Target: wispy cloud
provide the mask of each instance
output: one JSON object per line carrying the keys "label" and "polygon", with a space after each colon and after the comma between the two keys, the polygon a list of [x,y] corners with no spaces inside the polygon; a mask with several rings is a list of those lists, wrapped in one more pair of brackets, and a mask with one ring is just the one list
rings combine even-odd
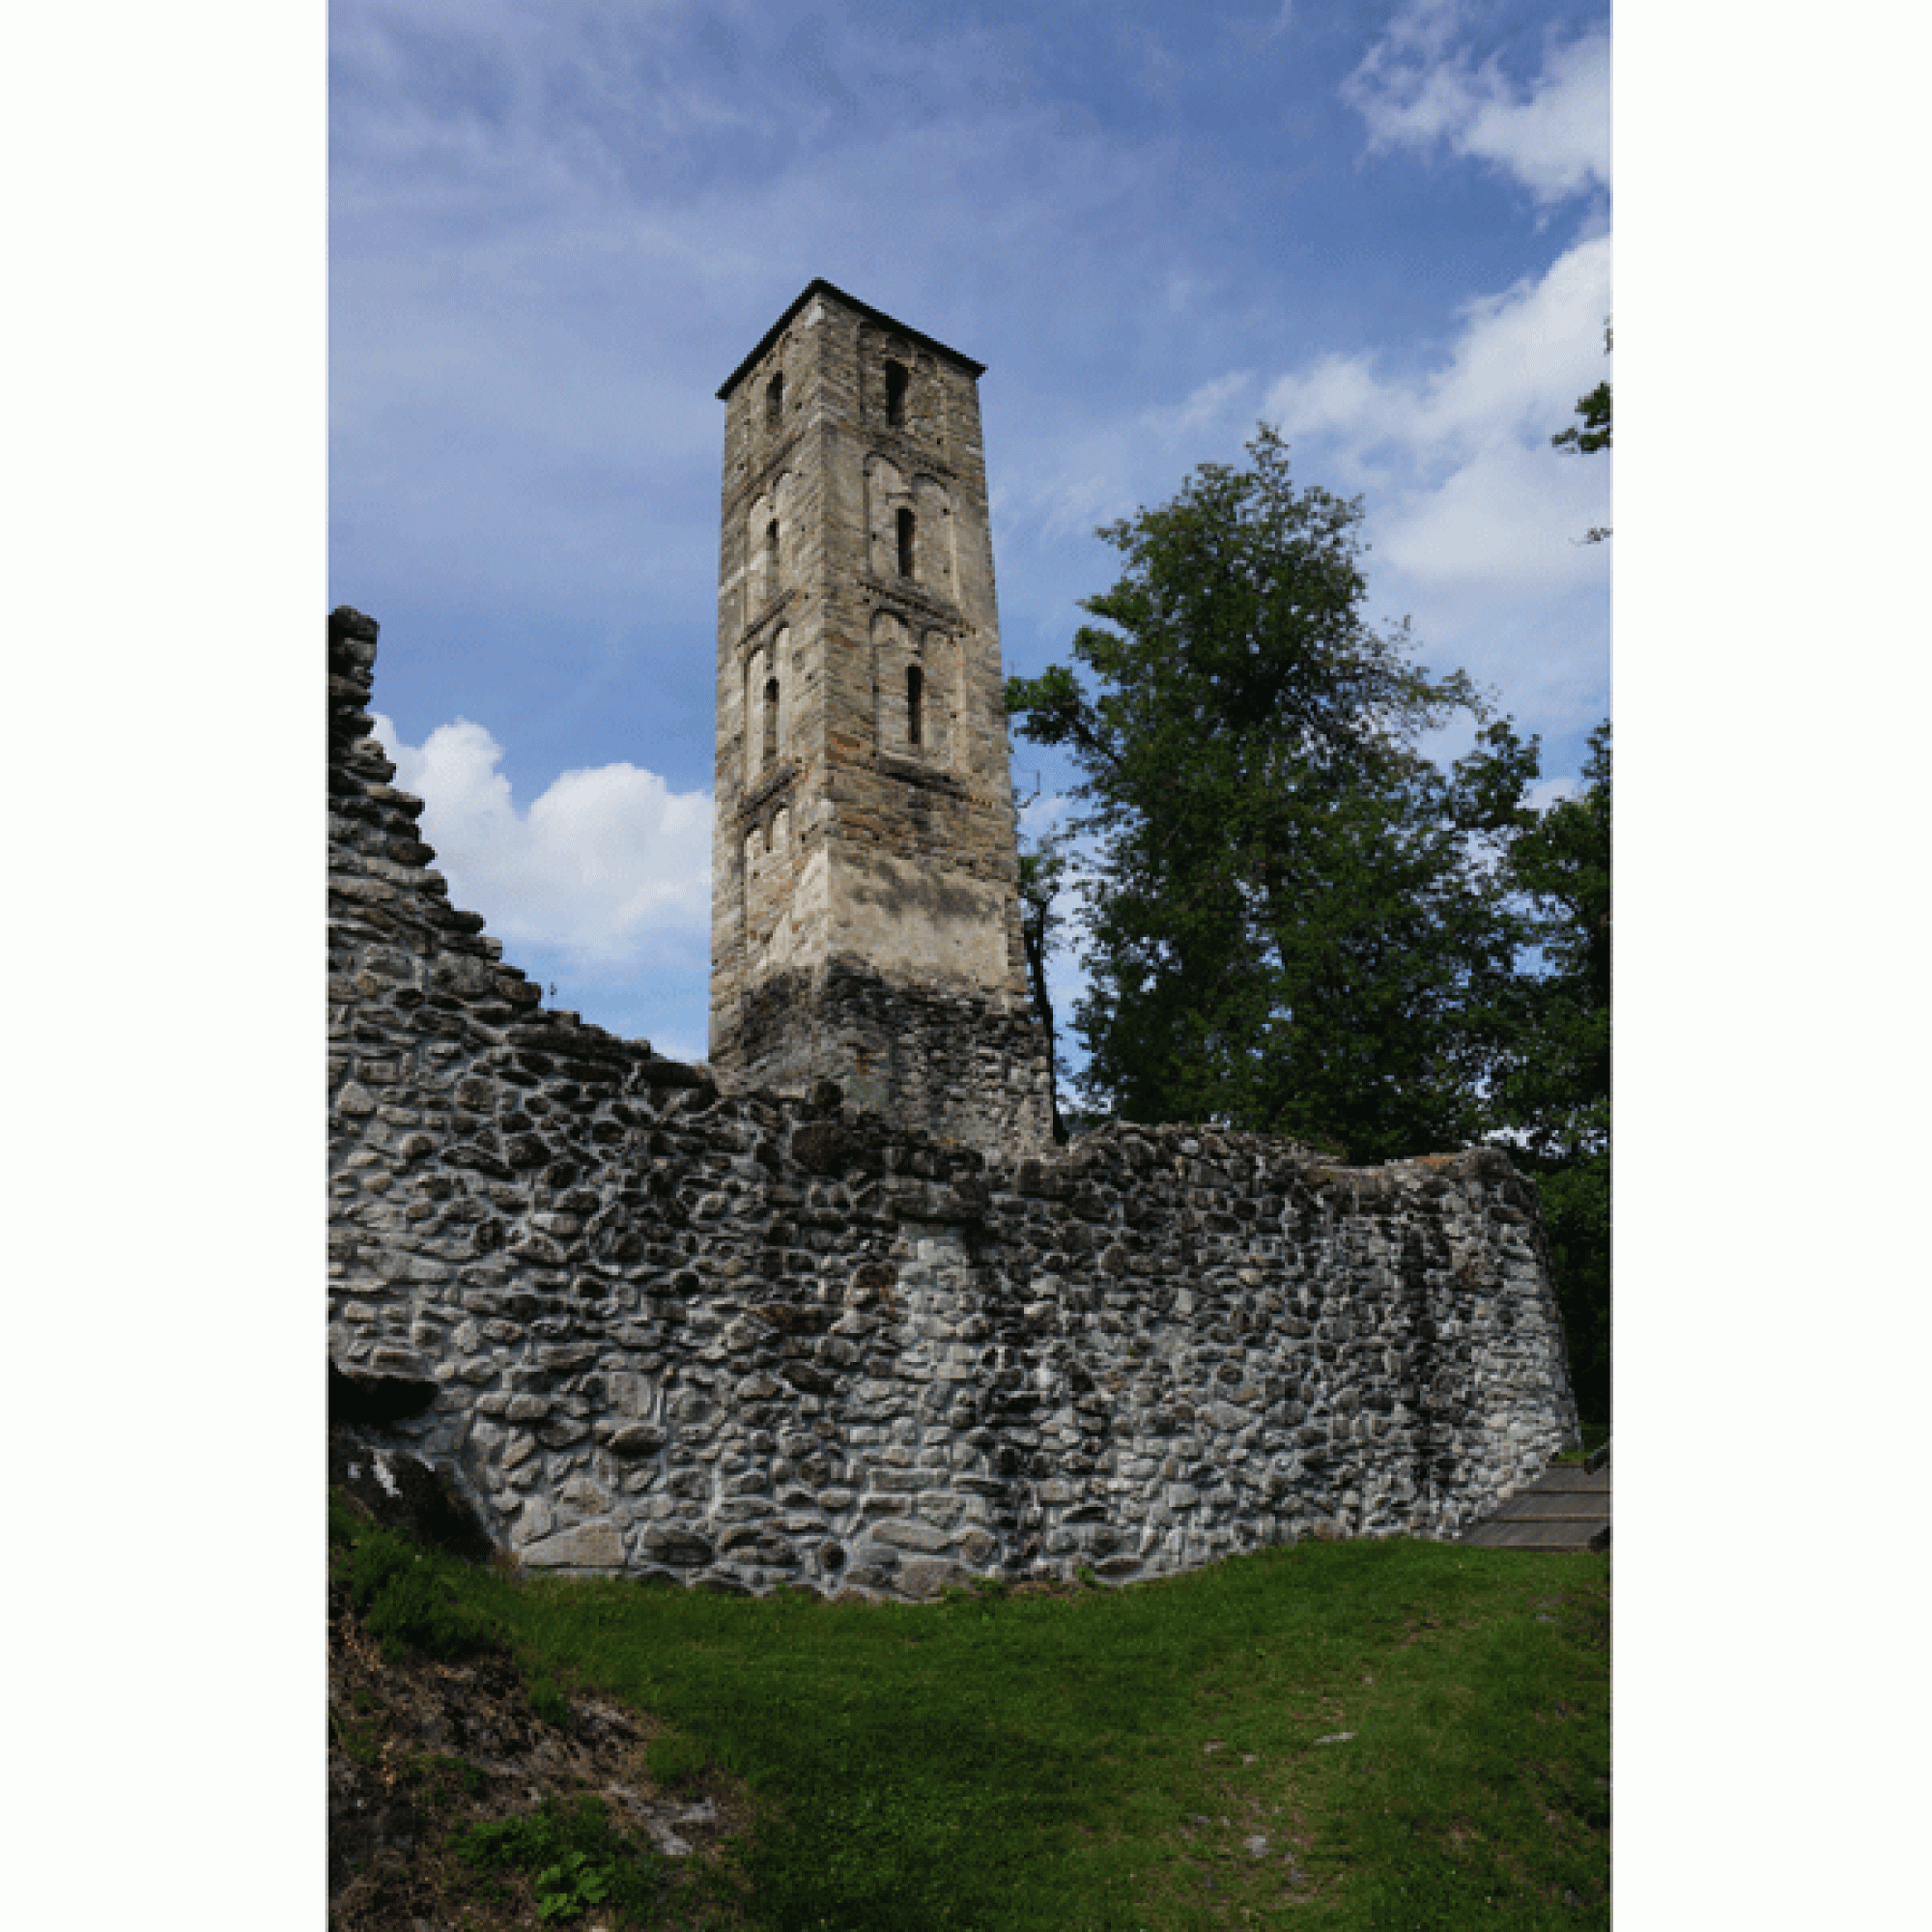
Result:
{"label": "wispy cloud", "polygon": [[1608,459],[1566,460],[1549,446],[1549,437],[1571,420],[1577,399],[1607,373],[1602,331],[1611,304],[1609,236],[1593,232],[1567,248],[1541,273],[1463,305],[1454,334],[1435,356],[1399,366],[1381,352],[1329,353],[1269,379],[1239,369],[1197,385],[1171,403],[1079,427],[994,499],[995,532],[1003,551],[1053,547],[1169,496],[1205,454],[1234,460],[1260,417],[1277,426],[1293,448],[1297,477],[1365,497],[1372,593],[1378,609],[1412,613],[1424,653],[1443,667],[1456,662],[1505,694],[1510,707],[1535,730],[1583,729],[1605,704],[1601,655],[1584,641],[1604,625],[1607,554],[1579,541],[1587,527],[1610,523]]}
{"label": "wispy cloud", "polygon": [[[564,0],[537,9],[417,0],[352,0],[333,15],[331,413],[338,489],[337,558],[373,601],[395,580],[457,587],[469,610],[542,590],[548,609],[590,621],[620,620],[647,595],[659,614],[700,614],[712,594],[720,414],[712,392],[779,304],[818,273],[980,354],[1021,314],[1068,369],[1091,344],[1091,313],[1116,280],[1165,277],[1179,184],[1159,138],[1117,139],[1036,94],[1013,44],[946,15],[873,33],[840,11],[788,21],[789,9],[607,8]],[[891,224],[916,206],[919,237],[974,238],[973,251],[898,244]],[[1042,302],[1049,288],[1086,293]]]}
{"label": "wispy cloud", "polygon": [[1466,37],[1469,10],[1462,0],[1410,0],[1344,84],[1344,98],[1361,113],[1369,128],[1371,154],[1405,148],[1428,153],[1437,148],[1492,164],[1513,177],[1545,204],[1608,186],[1610,50],[1607,30],[1598,28],[1565,43],[1547,43],[1542,71],[1522,86],[1507,78],[1494,52],[1478,64]]}
{"label": "wispy cloud", "polygon": [[1143,502],[1161,500],[1204,454],[1252,427],[1262,387],[1256,374],[1240,369],[1202,383],[1175,402],[1146,406],[1130,415],[1116,413],[1070,425],[1060,437],[1037,444],[1015,482],[994,488],[992,505],[996,544],[1048,548],[1091,535],[1097,526],[1131,515]]}
{"label": "wispy cloud", "polygon": [[1479,581],[1494,590],[1582,582],[1601,573],[1603,561],[1572,542],[1592,523],[1606,523],[1607,464],[1565,463],[1548,446],[1550,435],[1570,420],[1577,398],[1603,376],[1602,327],[1611,303],[1609,239],[1601,235],[1575,243],[1541,276],[1467,305],[1447,360],[1410,375],[1384,375],[1375,355],[1331,355],[1280,378],[1268,388],[1264,411],[1292,441],[1316,438],[1350,487],[1375,489],[1379,553],[1418,582]]}
{"label": "wispy cloud", "polygon": [[509,780],[498,770],[503,749],[486,728],[463,718],[435,729],[418,748],[402,742],[390,719],[377,714],[375,732],[397,766],[397,784],[426,801],[421,825],[457,904],[483,914],[492,932],[510,942],[541,943],[601,977],[661,955],[666,946],[703,937],[709,926],[712,804],[708,793],[673,793],[660,776],[626,763],[564,772],[526,809],[517,806]]}

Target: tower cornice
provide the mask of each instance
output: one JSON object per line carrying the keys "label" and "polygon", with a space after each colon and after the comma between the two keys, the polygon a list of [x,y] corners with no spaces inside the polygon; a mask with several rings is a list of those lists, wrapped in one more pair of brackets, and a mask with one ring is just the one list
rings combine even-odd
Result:
{"label": "tower cornice", "polygon": [[984,373],[986,366],[843,291],[823,278],[814,278],[771,327],[751,353],[737,366],[717,392],[718,400],[726,400],[741,380],[759,361],[811,298],[820,296],[828,297],[881,327],[895,330],[908,340],[951,360],[976,380]]}

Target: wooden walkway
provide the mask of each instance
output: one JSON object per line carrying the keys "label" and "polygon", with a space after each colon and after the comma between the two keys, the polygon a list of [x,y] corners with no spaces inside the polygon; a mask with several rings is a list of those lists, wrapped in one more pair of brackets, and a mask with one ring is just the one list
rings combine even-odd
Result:
{"label": "wooden walkway", "polygon": [[1463,1534],[1457,1541],[1474,1547],[1553,1550],[1603,1551],[1610,1547],[1611,1493],[1608,1443],[1580,1464],[1553,1464],[1537,1481],[1509,1499],[1494,1514]]}

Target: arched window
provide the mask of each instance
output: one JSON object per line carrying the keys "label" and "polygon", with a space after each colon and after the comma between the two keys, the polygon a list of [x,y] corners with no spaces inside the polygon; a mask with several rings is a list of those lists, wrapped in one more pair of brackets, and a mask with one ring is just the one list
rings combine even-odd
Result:
{"label": "arched window", "polygon": [[898,575],[909,579],[915,576],[915,514],[910,508],[900,508],[896,513]]}
{"label": "arched window", "polygon": [[895,427],[903,426],[905,415],[905,400],[909,384],[909,371],[895,359],[886,362],[886,392],[888,424]]}
{"label": "arched window", "polygon": [[781,426],[783,400],[783,375],[781,371],[773,376],[767,389],[766,400],[766,415],[768,428],[775,431]]}
{"label": "arched window", "polygon": [[920,666],[910,666],[907,670],[907,743],[917,747],[923,743],[923,676]]}
{"label": "arched window", "polygon": [[779,747],[780,684],[776,676],[767,680],[764,689],[763,724],[762,728],[763,761],[768,765],[775,761]]}

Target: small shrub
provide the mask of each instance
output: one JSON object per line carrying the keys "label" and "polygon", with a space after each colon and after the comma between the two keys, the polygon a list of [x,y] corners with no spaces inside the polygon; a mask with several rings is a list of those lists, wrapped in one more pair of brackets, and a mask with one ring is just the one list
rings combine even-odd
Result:
{"label": "small shrub", "polygon": [[526,1693],[532,1712],[543,1721],[558,1728],[567,1726],[570,1716],[569,1700],[564,1690],[554,1678],[539,1670],[526,1680]]}
{"label": "small shrub", "polygon": [[565,1921],[581,1916],[587,1905],[605,1903],[611,1896],[612,1882],[610,1870],[593,1862],[588,1853],[573,1852],[557,1864],[539,1873],[534,1881],[540,1921]]}
{"label": "small shrub", "polygon": [[600,1800],[586,1795],[566,1805],[546,1798],[534,1813],[498,1823],[473,1826],[457,1840],[458,1855],[477,1869],[521,1871],[531,1878],[541,1923],[567,1923],[581,1917],[589,1906],[607,1906],[628,1917],[647,1912],[662,1883],[663,1862],[614,1831]]}

